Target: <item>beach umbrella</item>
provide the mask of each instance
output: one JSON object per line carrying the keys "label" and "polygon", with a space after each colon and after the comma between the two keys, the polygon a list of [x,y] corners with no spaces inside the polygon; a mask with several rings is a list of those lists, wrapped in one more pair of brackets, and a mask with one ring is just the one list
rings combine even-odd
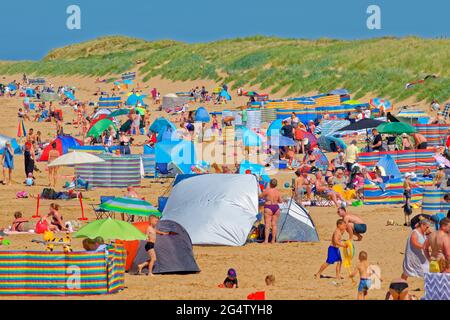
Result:
{"label": "beach umbrella", "polygon": [[75,97],[72,92],[68,91],[64,91],[64,95],[69,99],[72,100],[76,100]]}
{"label": "beach umbrella", "polygon": [[377,128],[380,133],[387,134],[401,134],[406,133],[408,134],[417,132],[416,128],[406,123],[402,122],[388,122],[390,123],[385,123],[377,127]]}
{"label": "beach umbrella", "polygon": [[111,111],[109,109],[105,109],[103,108],[98,110],[97,110],[92,118],[93,119],[95,119],[102,115],[107,115],[111,114]]}
{"label": "beach umbrella", "polygon": [[109,114],[109,117],[116,117],[124,115],[128,115],[129,114],[131,109],[119,109],[117,110],[116,110]]}
{"label": "beach umbrella", "polygon": [[392,104],[389,100],[385,99],[378,98],[374,98],[370,100],[369,103],[373,108],[380,109],[384,109],[384,111],[388,111],[392,109]]}
{"label": "beach umbrella", "polygon": [[260,136],[251,130],[247,128],[246,127],[243,131],[242,136],[243,145],[246,147],[260,147],[262,144],[262,140]]}
{"label": "beach umbrella", "polygon": [[382,121],[373,119],[368,119],[366,118],[359,121],[352,123],[351,124],[340,129],[337,131],[354,131],[365,130],[377,127],[386,122]]}
{"label": "beach umbrella", "polygon": [[283,125],[283,119],[278,119],[274,121],[269,125],[269,126],[266,133],[267,137],[269,137],[273,135],[276,136],[281,135],[281,133],[280,131]]}
{"label": "beach umbrella", "polygon": [[144,108],[138,107],[134,109],[142,116],[143,115],[145,115],[146,110]]}
{"label": "beach umbrella", "polygon": [[26,137],[27,134],[24,122],[24,120],[19,120],[18,126],[17,137]]}
{"label": "beach umbrella", "polygon": [[149,202],[136,198],[132,198],[124,197],[122,198],[114,198],[102,203],[99,207],[105,211],[116,212],[132,215],[143,216],[147,217],[151,215],[154,215],[161,218],[161,213],[153,206]]}
{"label": "beach umbrella", "polygon": [[109,218],[107,219],[97,220],[90,223],[86,225],[76,232],[74,235],[75,238],[85,238],[94,239],[101,236],[104,240],[118,240],[127,241],[142,240],[146,240],[147,236],[130,223]]}
{"label": "beach umbrella", "polygon": [[296,145],[296,143],[293,139],[280,135],[281,136],[276,136],[270,137],[269,141],[269,145],[277,147],[294,146]]}
{"label": "beach umbrella", "polygon": [[74,151],[69,153],[68,153],[59,157],[53,161],[47,166],[50,167],[65,166],[69,166],[81,164],[88,164],[105,162],[105,160],[99,157],[85,152],[80,152]]}
{"label": "beach umbrella", "polygon": [[196,111],[194,117],[195,121],[200,122],[206,123],[210,121],[210,117],[208,111],[203,107],[199,107]]}
{"label": "beach umbrella", "polygon": [[106,130],[112,125],[116,131],[117,129],[115,125],[112,120],[108,119],[102,119],[93,125],[89,130],[87,134],[87,137],[92,137],[96,138],[98,137]]}

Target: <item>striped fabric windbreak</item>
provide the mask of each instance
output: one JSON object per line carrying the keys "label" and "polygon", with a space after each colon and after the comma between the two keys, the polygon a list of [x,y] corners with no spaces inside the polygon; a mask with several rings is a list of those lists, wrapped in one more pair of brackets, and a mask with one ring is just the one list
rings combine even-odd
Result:
{"label": "striped fabric windbreak", "polygon": [[432,215],[441,213],[442,214],[447,215],[447,213],[450,209],[450,203],[448,203],[444,200],[444,196],[448,193],[450,193],[450,189],[438,189],[429,187],[424,190],[424,193],[422,207],[422,213]]}
{"label": "striped fabric windbreak", "polygon": [[31,251],[0,251],[0,295],[17,295],[40,296],[63,295],[92,295],[114,293],[124,288],[124,274],[125,250],[122,245],[115,245],[107,252],[74,252],[70,253]]}
{"label": "striped fabric windbreak", "polygon": [[141,159],[140,155],[125,155],[101,154],[97,155],[106,161],[102,163],[79,165],[75,166],[75,174],[85,180],[88,181],[90,186],[95,187],[118,188],[130,186],[139,186],[141,183]]}
{"label": "striped fabric windbreak", "polygon": [[[379,186],[372,183],[365,183],[363,191],[364,193],[364,204],[368,205],[391,204],[398,204],[404,202],[404,194],[403,181],[396,179],[395,182],[390,183],[386,183],[383,189]],[[422,187],[412,189],[412,195],[411,202],[417,202],[422,201],[423,196],[424,192],[424,188],[431,185],[431,181],[417,183]]]}
{"label": "striped fabric windbreak", "polygon": [[359,161],[357,162],[366,167],[370,170],[373,170],[374,166],[377,164],[381,157],[387,154],[391,155],[395,162],[399,168],[400,172],[404,173],[408,172],[423,173],[424,168],[430,168],[432,171],[435,170],[437,165],[434,156],[436,149],[424,149],[422,150],[411,150],[397,151],[375,152],[368,152],[358,154]]}
{"label": "striped fabric windbreak", "polygon": [[422,134],[427,140],[428,146],[444,146],[446,142],[446,139],[448,135],[448,131],[450,128],[450,124],[414,124],[414,126],[420,134]]}

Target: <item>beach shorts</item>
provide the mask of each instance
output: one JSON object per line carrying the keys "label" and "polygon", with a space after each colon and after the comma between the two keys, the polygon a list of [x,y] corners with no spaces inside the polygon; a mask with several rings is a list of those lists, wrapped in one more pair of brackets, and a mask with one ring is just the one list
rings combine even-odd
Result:
{"label": "beach shorts", "polygon": [[418,145],[418,149],[427,149],[427,142],[423,142]]}
{"label": "beach shorts", "polygon": [[354,224],[354,232],[359,234],[363,234],[367,231],[367,227],[366,224]]}
{"label": "beach shorts", "polygon": [[147,242],[145,245],[145,250],[148,251],[152,249],[154,249],[154,243],[150,242]]}
{"label": "beach shorts", "polygon": [[411,199],[411,194],[412,196],[411,190],[405,190],[403,194],[404,195],[406,199]]}
{"label": "beach shorts", "polygon": [[328,253],[326,263],[331,264],[333,264],[337,262],[341,262],[342,261],[341,254],[339,248],[333,246],[329,246],[328,249]]}
{"label": "beach shorts", "polygon": [[361,292],[368,291],[371,285],[371,280],[369,279],[360,279],[360,282],[358,288],[358,292]]}

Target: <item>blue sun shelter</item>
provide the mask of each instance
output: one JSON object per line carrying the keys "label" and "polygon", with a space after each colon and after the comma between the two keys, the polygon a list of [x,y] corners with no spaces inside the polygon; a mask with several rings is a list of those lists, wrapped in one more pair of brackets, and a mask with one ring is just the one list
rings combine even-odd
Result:
{"label": "blue sun shelter", "polygon": [[145,103],[143,99],[147,96],[144,95],[140,95],[133,93],[127,99],[125,103],[126,106],[135,106],[140,105],[144,106],[145,104]]}
{"label": "blue sun shelter", "polygon": [[177,167],[181,173],[187,174],[191,173],[191,169],[196,163],[196,157],[194,144],[190,141],[180,140],[182,141],[166,141],[160,142],[155,145],[155,160],[156,164],[165,164],[168,166],[171,164]]}
{"label": "blue sun shelter", "polygon": [[277,136],[281,135],[281,131],[280,131],[283,125],[283,119],[276,119],[278,120],[274,120],[269,126],[266,133],[267,137],[276,136]]}
{"label": "blue sun shelter", "polygon": [[14,154],[21,154],[22,152],[21,148],[17,142],[18,141],[14,138],[13,138],[3,135],[0,134],[0,155],[3,154],[3,149],[5,146],[6,142],[10,142],[11,146],[14,151]]}
{"label": "blue sun shelter", "polygon": [[180,139],[175,139],[174,134],[176,130],[175,126],[172,122],[167,119],[163,117],[160,117],[155,120],[150,127],[149,130],[150,131],[157,133],[157,140],[158,142],[165,141],[178,140]]}
{"label": "blue sun shelter", "polygon": [[207,110],[203,107],[200,107],[196,110],[194,118],[196,122],[199,122],[206,123],[210,122],[210,116]]}

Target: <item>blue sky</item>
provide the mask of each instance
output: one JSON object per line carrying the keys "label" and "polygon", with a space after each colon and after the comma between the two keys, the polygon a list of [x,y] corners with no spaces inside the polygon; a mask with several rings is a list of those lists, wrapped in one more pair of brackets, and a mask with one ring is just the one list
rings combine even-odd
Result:
{"label": "blue sky", "polygon": [[[409,0],[228,0],[224,1],[204,0],[29,0],[21,1],[4,1],[0,6],[0,28],[2,36],[0,43],[0,60],[39,59],[52,49],[106,35],[123,35],[137,37],[149,40],[171,39],[189,42],[203,42],[227,38],[248,36],[257,34],[299,38],[316,38],[325,37],[345,39],[357,39],[384,36],[401,36],[414,35],[426,37],[450,36],[450,20],[448,16],[450,9],[450,0],[438,0],[417,1]],[[82,30],[67,30],[66,25],[67,16],[66,8],[73,3],[81,7]],[[366,10],[370,4],[380,5],[381,11],[382,30],[369,30],[366,26],[367,15]]]}

